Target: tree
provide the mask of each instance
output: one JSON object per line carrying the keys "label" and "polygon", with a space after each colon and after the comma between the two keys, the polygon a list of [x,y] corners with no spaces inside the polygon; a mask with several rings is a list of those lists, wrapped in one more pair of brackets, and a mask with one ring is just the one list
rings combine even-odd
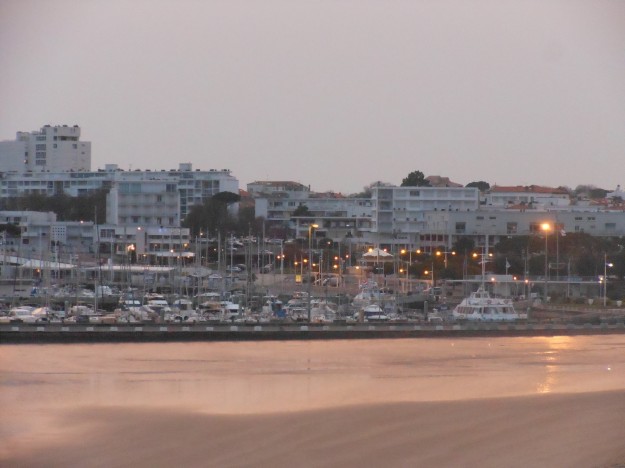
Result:
{"label": "tree", "polygon": [[209,232],[220,232],[225,233],[229,231],[234,231],[237,227],[236,222],[230,215],[228,211],[228,206],[232,203],[239,201],[239,195],[228,192],[221,192],[208,199],[206,199],[202,205],[196,205],[192,207],[182,224],[191,230],[191,235],[194,236],[205,230]]}
{"label": "tree", "polygon": [[6,199],[3,199],[0,206],[6,210],[55,212],[59,221],[96,221],[96,216],[98,224],[105,222],[106,210],[106,201],[107,189],[101,189],[91,193],[76,197],[72,197],[62,192],[52,196],[48,196],[40,194],[30,194],[25,196]]}
{"label": "tree", "polygon": [[5,232],[11,236],[16,237],[20,236],[21,234],[21,230],[19,226],[18,225],[10,224],[0,224],[0,232]]}
{"label": "tree", "polygon": [[240,195],[227,191],[223,191],[213,195],[212,199],[218,202],[224,203],[228,205],[234,203],[239,202],[241,198]]}
{"label": "tree", "polygon": [[362,192],[356,193],[349,196],[351,198],[371,198],[372,192],[373,187],[388,187],[393,185],[391,183],[379,181],[375,181],[364,187]]}
{"label": "tree", "polygon": [[310,214],[309,208],[304,204],[300,204],[293,212],[293,216],[309,216]]}
{"label": "tree", "polygon": [[413,171],[406,176],[402,181],[401,186],[404,187],[410,186],[411,187],[425,187],[430,186],[430,181],[426,180],[424,174],[420,171]]}
{"label": "tree", "polygon": [[453,244],[453,250],[460,253],[465,253],[465,252],[469,253],[475,248],[475,244],[474,240],[469,237],[459,237],[457,241]]}
{"label": "tree", "polygon": [[477,188],[481,192],[485,192],[490,189],[490,185],[488,182],[482,181],[475,181],[467,184],[466,187],[469,188],[473,187]]}

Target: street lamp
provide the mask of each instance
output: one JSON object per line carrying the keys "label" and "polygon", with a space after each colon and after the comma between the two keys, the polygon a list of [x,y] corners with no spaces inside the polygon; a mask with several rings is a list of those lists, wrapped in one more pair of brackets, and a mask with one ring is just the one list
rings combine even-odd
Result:
{"label": "street lamp", "polygon": [[307,305],[307,310],[308,322],[311,323],[311,288],[312,266],[312,235],[313,229],[320,227],[316,224],[310,224],[308,230],[308,254],[309,258],[308,265],[308,273],[307,290],[308,294]]}
{"label": "street lamp", "polygon": [[604,291],[603,298],[603,306],[606,307],[607,301],[607,267],[612,267],[614,263],[608,263],[607,260],[607,254],[604,253],[604,268],[603,285]]}
{"label": "street lamp", "polygon": [[457,254],[456,253],[455,251],[436,251],[436,256],[439,256],[444,255],[444,265],[445,269],[447,269],[448,263],[448,259],[447,255],[449,254],[453,256]]}
{"label": "street lamp", "polygon": [[551,224],[546,222],[541,224],[540,228],[545,234],[545,266],[544,289],[544,301],[546,305],[548,298],[548,290],[547,292],[548,284],[548,235],[552,228]]}
{"label": "street lamp", "polygon": [[434,275],[434,264],[432,261],[432,267],[431,271],[425,270],[424,273],[426,276],[430,274],[431,274],[431,281],[432,285],[431,286],[433,289],[435,280]]}

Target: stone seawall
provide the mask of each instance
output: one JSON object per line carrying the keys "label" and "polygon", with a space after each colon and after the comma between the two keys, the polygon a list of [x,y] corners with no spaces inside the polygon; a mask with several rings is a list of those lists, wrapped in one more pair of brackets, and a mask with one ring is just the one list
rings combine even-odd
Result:
{"label": "stone seawall", "polygon": [[497,337],[616,334],[625,333],[625,323],[597,324],[463,324],[424,325],[402,324],[312,325],[289,324],[285,325],[217,325],[213,326],[199,325],[120,324],[116,325],[65,325],[59,324],[37,325],[0,325],[0,344],[33,343],[82,343],[105,342],[173,342],[196,341],[240,341],[263,340],[312,340],[398,338],[429,338],[450,337],[463,338],[492,336]]}

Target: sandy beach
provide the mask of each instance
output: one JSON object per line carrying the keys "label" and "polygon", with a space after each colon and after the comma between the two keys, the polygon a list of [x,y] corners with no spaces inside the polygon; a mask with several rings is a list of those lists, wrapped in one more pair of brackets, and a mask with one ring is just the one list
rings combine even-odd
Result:
{"label": "sandy beach", "polygon": [[294,342],[73,345],[4,345],[0,347],[0,466],[281,466],[382,466],[550,466],[613,467],[625,462],[625,335],[538,338],[369,340]]}

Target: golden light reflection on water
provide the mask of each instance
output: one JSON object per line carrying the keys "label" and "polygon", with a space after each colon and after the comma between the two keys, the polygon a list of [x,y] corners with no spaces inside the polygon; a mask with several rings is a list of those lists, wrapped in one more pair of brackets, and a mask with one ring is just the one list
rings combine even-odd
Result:
{"label": "golden light reflection on water", "polygon": [[555,372],[557,366],[547,365],[546,364],[545,369],[546,374],[543,381],[538,384],[537,389],[537,393],[543,394],[547,393],[551,393],[552,389],[556,383],[556,377]]}
{"label": "golden light reflection on water", "polygon": [[542,337],[538,339],[546,345],[546,349],[541,354],[545,364],[543,368],[544,374],[542,378],[538,383],[536,387],[536,392],[540,394],[551,393],[558,384],[558,373],[560,369],[559,364],[563,353],[572,349],[576,342],[577,337],[563,336],[554,336],[550,337]]}

